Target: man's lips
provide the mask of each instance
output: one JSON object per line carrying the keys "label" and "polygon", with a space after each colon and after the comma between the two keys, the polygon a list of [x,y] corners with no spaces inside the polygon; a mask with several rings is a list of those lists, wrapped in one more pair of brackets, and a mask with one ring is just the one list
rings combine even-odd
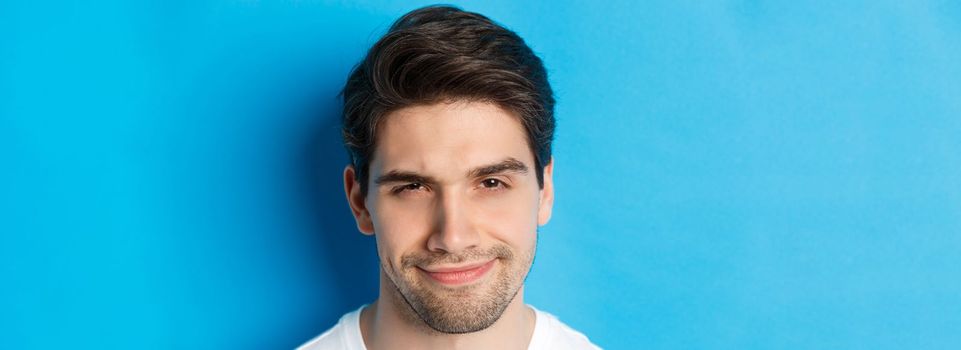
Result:
{"label": "man's lips", "polygon": [[469,283],[477,280],[484,276],[493,266],[496,258],[489,261],[476,264],[454,267],[420,268],[420,270],[437,282],[448,285],[457,285]]}

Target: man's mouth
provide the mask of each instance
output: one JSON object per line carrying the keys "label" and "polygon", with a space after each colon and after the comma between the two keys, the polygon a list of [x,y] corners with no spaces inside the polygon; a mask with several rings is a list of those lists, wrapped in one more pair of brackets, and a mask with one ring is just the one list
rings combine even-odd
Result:
{"label": "man's mouth", "polygon": [[458,266],[418,268],[428,276],[435,281],[442,284],[451,286],[467,284],[478,280],[487,274],[487,273],[493,266],[496,259],[485,262]]}

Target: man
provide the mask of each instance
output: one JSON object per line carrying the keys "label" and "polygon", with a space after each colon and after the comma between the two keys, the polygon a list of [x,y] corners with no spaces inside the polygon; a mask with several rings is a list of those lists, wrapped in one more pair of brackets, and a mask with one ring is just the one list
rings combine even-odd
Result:
{"label": "man", "polygon": [[344,89],[343,136],[352,161],[343,174],[348,201],[361,233],[375,236],[380,263],[380,288],[378,300],[342,317],[336,326],[302,346],[301,349],[597,349],[585,336],[569,328],[553,316],[524,304],[524,282],[534,258],[538,227],[550,220],[553,198],[551,143],[554,126],[552,93],[543,64],[520,37],[483,16],[443,5],[418,9],[400,18],[351,73]]}

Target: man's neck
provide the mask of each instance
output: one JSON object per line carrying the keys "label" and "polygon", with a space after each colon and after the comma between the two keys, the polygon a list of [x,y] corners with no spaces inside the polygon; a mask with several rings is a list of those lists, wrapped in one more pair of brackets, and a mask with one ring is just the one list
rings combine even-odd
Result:
{"label": "man's neck", "polygon": [[[368,350],[395,349],[457,349],[461,350],[482,349],[522,350],[527,348],[532,336],[536,317],[534,311],[523,303],[523,285],[498,320],[488,328],[477,332],[461,334],[446,334],[429,329],[419,317],[410,317],[413,312],[403,300],[395,300],[398,296],[385,288],[384,281],[381,281],[380,297],[362,311],[360,318],[361,334]],[[409,308],[403,311],[398,307]]]}

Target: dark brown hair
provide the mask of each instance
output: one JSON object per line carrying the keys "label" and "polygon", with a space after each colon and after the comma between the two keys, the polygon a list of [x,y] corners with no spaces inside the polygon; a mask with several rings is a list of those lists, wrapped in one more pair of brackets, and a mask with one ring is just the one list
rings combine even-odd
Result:
{"label": "dark brown hair", "polygon": [[553,115],[554,97],[542,62],[518,35],[482,15],[447,6],[430,6],[412,11],[398,19],[352,71],[343,90],[343,138],[363,194],[367,193],[369,166],[376,144],[376,132],[385,115],[398,109],[414,105],[463,100],[491,102],[513,113],[524,126],[534,158],[538,184],[543,188],[543,169],[550,160],[555,120]]}

